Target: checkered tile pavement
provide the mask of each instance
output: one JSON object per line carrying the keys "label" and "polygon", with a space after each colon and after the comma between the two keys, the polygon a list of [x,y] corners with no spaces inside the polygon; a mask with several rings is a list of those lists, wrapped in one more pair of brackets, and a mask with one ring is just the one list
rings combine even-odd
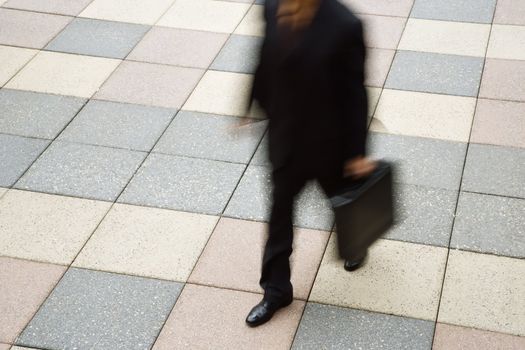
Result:
{"label": "checkered tile pavement", "polygon": [[0,0],[0,303],[0,349],[150,349],[525,349],[525,14],[524,0],[345,0],[365,22],[369,49],[367,83],[371,102],[370,145],[371,155],[398,163],[398,224],[372,248],[365,268],[347,274],[335,254],[333,222],[329,207],[314,184],[297,198],[297,231],[293,262],[294,303],[261,328],[250,329],[244,325],[244,316],[261,297],[257,281],[269,207],[269,169],[266,157],[266,122],[260,122],[231,133],[243,115],[263,30],[261,0]]}

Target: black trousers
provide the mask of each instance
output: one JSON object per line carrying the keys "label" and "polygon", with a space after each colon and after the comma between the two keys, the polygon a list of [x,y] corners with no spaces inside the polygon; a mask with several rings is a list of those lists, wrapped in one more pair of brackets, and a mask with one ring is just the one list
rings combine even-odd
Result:
{"label": "black trousers", "polygon": [[335,191],[342,178],[342,166],[326,167],[319,171],[305,169],[292,163],[273,171],[272,175],[273,187],[273,200],[269,228],[269,233],[263,256],[262,269],[260,284],[265,292],[265,300],[287,300],[293,298],[293,287],[290,280],[291,275],[289,259],[293,249],[293,221],[294,200],[309,180],[317,180],[327,197]]}

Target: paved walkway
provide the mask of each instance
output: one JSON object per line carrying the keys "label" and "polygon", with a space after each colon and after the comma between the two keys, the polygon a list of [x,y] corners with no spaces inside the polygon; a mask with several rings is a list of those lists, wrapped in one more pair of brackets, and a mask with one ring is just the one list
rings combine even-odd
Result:
{"label": "paved walkway", "polygon": [[266,122],[256,123],[233,135],[231,129],[243,114],[262,30],[260,1],[167,0],[0,0],[0,155],[0,344],[1,349],[221,349],[525,349],[525,2],[521,0],[346,0],[366,22],[369,68],[367,80],[371,103],[371,154],[397,161],[399,224],[372,249],[366,266],[353,274],[345,272],[335,254],[330,210],[313,185],[298,198],[296,247],[292,264],[296,301],[266,326],[251,330],[243,324],[245,315],[260,298],[257,280],[269,198],[269,170],[265,155]]}

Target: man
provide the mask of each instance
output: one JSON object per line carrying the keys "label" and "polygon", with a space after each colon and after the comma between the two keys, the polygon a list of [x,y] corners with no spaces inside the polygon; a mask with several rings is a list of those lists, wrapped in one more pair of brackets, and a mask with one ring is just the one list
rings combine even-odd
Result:
{"label": "man", "polygon": [[[246,320],[249,326],[257,326],[268,321],[277,310],[290,304],[293,300],[293,288],[290,281],[290,269],[289,258],[292,252],[293,232],[292,217],[294,197],[299,193],[308,180],[317,180],[328,196],[336,190],[344,176],[356,178],[368,175],[374,168],[374,164],[365,157],[365,149],[367,130],[367,98],[364,86],[364,66],[365,52],[361,22],[345,7],[336,0],[266,0],[265,8],[266,32],[255,77],[252,95],[269,117],[269,155],[272,166],[273,198],[268,238],[264,253],[260,284],[264,290],[264,299],[251,310]],[[362,264],[364,257],[354,261],[345,261],[346,270],[354,270]]]}

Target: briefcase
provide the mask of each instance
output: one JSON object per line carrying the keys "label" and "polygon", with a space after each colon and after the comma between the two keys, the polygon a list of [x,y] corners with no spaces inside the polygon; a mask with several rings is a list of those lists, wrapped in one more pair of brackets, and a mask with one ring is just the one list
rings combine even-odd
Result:
{"label": "briefcase", "polygon": [[367,249],[393,225],[394,220],[392,167],[388,162],[378,161],[376,169],[371,175],[361,180],[348,182],[336,194],[329,199],[334,209],[336,225],[338,248],[341,258],[348,260],[356,260],[362,258],[366,253]]}

